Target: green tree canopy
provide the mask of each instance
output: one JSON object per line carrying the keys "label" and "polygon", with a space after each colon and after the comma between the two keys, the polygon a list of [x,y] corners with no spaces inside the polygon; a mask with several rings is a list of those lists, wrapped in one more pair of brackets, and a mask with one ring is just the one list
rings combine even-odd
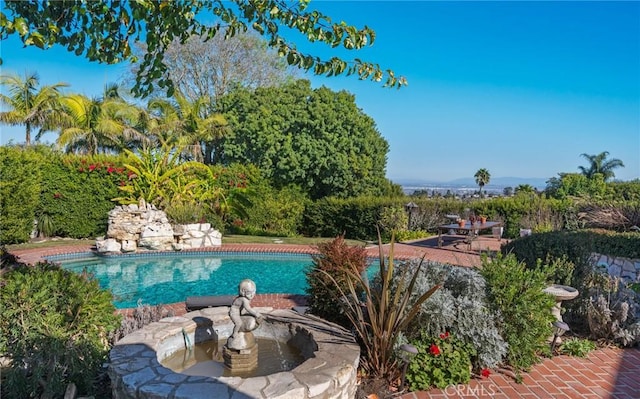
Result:
{"label": "green tree canopy", "polygon": [[0,84],[7,89],[8,95],[0,94],[0,102],[8,106],[11,110],[0,112],[0,122],[12,125],[25,125],[25,144],[30,146],[32,130],[38,128],[42,132],[48,130],[57,125],[62,114],[60,103],[61,94],[59,89],[68,86],[65,82],[47,86],[40,86],[40,81],[37,73],[28,73],[23,80],[19,75],[0,75]]}
{"label": "green tree canopy", "polygon": [[277,188],[291,184],[299,185],[313,199],[329,196],[348,197],[363,194],[379,195],[389,187],[385,177],[388,143],[379,133],[372,118],[364,114],[355,104],[355,96],[345,91],[335,92],[325,87],[312,89],[308,80],[301,80],[278,88],[260,88],[254,91],[243,89],[224,97],[221,102],[221,109],[231,126],[231,132],[222,139],[221,151],[216,162],[227,164],[235,162],[256,164]]}
{"label": "green tree canopy", "polygon": [[[5,0],[0,15],[0,40],[16,33],[25,45],[33,45],[45,49],[59,43],[69,51],[93,61],[116,63],[124,61],[140,62],[134,93],[141,95],[150,95],[156,81],[159,88],[167,90],[169,96],[173,95],[174,85],[168,75],[163,55],[169,45],[175,40],[183,43],[193,36],[212,38],[221,31],[227,39],[250,29],[265,37],[272,48],[290,64],[317,74],[331,76],[345,74],[378,82],[384,80],[384,86],[399,87],[407,83],[403,77],[397,78],[392,70],[383,71],[377,64],[355,59],[351,63],[334,56],[328,60],[300,52],[293,43],[282,36],[281,29],[298,31],[311,42],[321,42],[332,47],[341,46],[349,50],[362,48],[375,42],[375,32],[366,26],[360,29],[342,22],[336,24],[327,16],[317,11],[307,9],[308,0],[291,3],[284,0],[265,0],[257,1],[235,0],[130,1],[43,0],[26,2],[22,0]],[[138,41],[146,44],[147,54],[139,61],[132,50]]]}
{"label": "green tree canopy", "polygon": [[586,177],[590,179],[595,177],[596,174],[601,174],[605,181],[609,180],[615,177],[614,169],[624,167],[624,165],[622,161],[618,159],[607,159],[609,154],[608,150],[596,155],[591,155],[584,153],[580,155],[588,160],[589,164],[587,167],[583,166],[579,166],[580,172]]}
{"label": "green tree canopy", "polygon": [[582,174],[576,173],[559,173],[559,177],[555,177],[548,180],[545,192],[549,197],[562,199],[569,197],[588,197],[603,198],[607,192],[607,184],[604,180],[603,175],[598,173],[589,178]]}

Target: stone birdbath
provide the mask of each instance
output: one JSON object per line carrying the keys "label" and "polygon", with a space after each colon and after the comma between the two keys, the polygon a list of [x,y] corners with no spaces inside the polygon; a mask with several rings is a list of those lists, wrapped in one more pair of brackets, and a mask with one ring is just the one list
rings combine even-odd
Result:
{"label": "stone birdbath", "polygon": [[564,285],[558,285],[554,284],[554,285],[549,286],[542,291],[553,296],[554,296],[556,303],[551,312],[555,316],[556,320],[560,322],[564,322],[562,318],[561,310],[561,306],[562,302],[567,300],[571,300],[577,297],[580,291],[572,287]]}

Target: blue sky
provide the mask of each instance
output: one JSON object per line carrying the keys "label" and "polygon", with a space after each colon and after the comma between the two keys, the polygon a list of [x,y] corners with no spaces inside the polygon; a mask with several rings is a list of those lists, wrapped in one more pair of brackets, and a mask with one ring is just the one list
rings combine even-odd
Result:
{"label": "blue sky", "polygon": [[[358,52],[338,51],[296,39],[300,49],[313,51],[319,55],[336,55],[373,61],[406,77],[410,85],[399,90],[382,88],[379,84],[350,77],[329,78],[306,75],[316,87],[323,85],[355,94],[358,106],[376,121],[378,129],[390,144],[386,175],[394,181],[409,180],[445,181],[472,177],[479,168],[485,168],[495,177],[551,178],[562,172],[578,172],[578,165],[587,165],[580,153],[597,154],[605,150],[625,163],[625,168],[616,170],[616,178],[623,180],[640,179],[640,2],[489,2],[311,1],[310,7],[324,12],[337,21],[374,28],[377,35],[374,45]],[[45,85],[63,81],[71,85],[70,91],[99,96],[105,83],[119,80],[127,66],[92,64],[61,49],[22,49],[16,39],[2,41],[3,73],[37,71]],[[23,129],[12,129],[2,126],[1,143],[24,141]]]}

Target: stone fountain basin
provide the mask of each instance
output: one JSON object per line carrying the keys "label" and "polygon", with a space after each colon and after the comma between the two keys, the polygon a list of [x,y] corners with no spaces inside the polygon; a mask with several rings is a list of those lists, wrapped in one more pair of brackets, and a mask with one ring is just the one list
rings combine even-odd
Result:
{"label": "stone fountain basin", "polygon": [[309,315],[301,315],[291,310],[273,310],[269,308],[256,308],[268,318],[266,324],[253,331],[256,337],[290,342],[299,349],[306,360],[292,370],[264,376],[247,378],[235,377],[214,377],[190,376],[175,372],[161,365],[162,360],[184,348],[187,343],[194,344],[208,340],[219,340],[228,338],[234,327],[228,315],[228,307],[202,309],[181,316],[162,319],[126,336],[117,343],[110,352],[109,375],[111,379],[113,397],[117,399],[132,398],[181,398],[278,399],[355,398],[360,349],[350,334],[339,326]]}
{"label": "stone fountain basin", "polygon": [[571,300],[577,297],[580,291],[572,287],[564,285],[560,285],[554,284],[544,289],[543,291],[555,297],[556,301],[560,301]]}

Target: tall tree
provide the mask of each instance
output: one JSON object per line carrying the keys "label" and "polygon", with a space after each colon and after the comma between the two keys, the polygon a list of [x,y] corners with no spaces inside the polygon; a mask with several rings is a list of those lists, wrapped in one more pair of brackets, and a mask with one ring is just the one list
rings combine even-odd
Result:
{"label": "tall tree", "polygon": [[384,86],[399,87],[406,84],[406,80],[390,70],[383,70],[379,65],[356,58],[349,62],[337,57],[326,59],[300,52],[293,43],[281,35],[281,29],[298,31],[311,42],[319,42],[332,47],[341,46],[349,50],[357,50],[374,43],[376,33],[367,26],[360,29],[342,22],[335,23],[327,16],[315,10],[307,10],[309,1],[290,2],[285,0],[269,0],[257,1],[235,0],[129,1],[44,0],[28,2],[21,0],[5,0],[0,15],[0,40],[17,33],[24,44],[47,48],[59,43],[76,54],[94,61],[113,63],[139,60],[131,50],[137,42],[145,41],[148,52],[141,60],[134,90],[136,94],[149,95],[156,83],[162,89],[166,88],[170,97],[173,93],[174,85],[168,75],[163,57],[168,45],[176,39],[183,43],[194,35],[210,39],[223,30],[225,39],[250,29],[265,37],[271,47],[291,65],[322,75],[332,76],[344,74],[378,82],[384,80]]}
{"label": "tall tree", "polygon": [[[175,39],[165,51],[163,60],[167,66],[168,74],[179,92],[191,102],[197,101],[204,97],[209,98],[213,109],[221,97],[238,87],[256,88],[274,86],[293,80],[294,72],[273,49],[269,48],[266,41],[256,34],[239,32],[236,36],[225,39],[223,35],[217,35],[208,41],[198,36],[192,36],[184,44]],[[134,64],[133,74],[137,74],[137,68]],[[143,45],[141,57],[146,52]]]}
{"label": "tall tree", "polygon": [[8,94],[0,94],[0,102],[10,107],[9,111],[0,112],[0,122],[14,126],[25,125],[25,143],[28,147],[31,143],[31,135],[34,129],[40,129],[40,134],[47,130],[53,129],[60,121],[61,112],[60,101],[61,93],[59,89],[68,86],[65,82],[47,86],[40,86],[40,80],[37,73],[28,73],[23,80],[19,75],[0,75],[0,84],[6,88]]}
{"label": "tall tree", "polygon": [[489,183],[490,179],[490,174],[488,170],[484,168],[480,168],[475,174],[474,177],[476,182],[479,186],[480,190],[479,189],[480,195],[482,198],[482,190],[485,185]]}
{"label": "tall tree", "polygon": [[354,96],[346,91],[335,92],[325,87],[312,89],[308,80],[300,80],[280,87],[260,88],[254,91],[243,89],[234,92],[222,99],[221,106],[231,126],[231,132],[222,139],[222,152],[217,159],[226,165],[234,162],[255,164],[278,188],[293,184],[298,186],[313,199],[320,198],[330,195],[344,197],[366,194],[378,195],[389,187],[385,175],[388,144],[376,128],[374,121],[357,107]]}
{"label": "tall tree", "polygon": [[587,167],[583,166],[578,167],[582,174],[588,178],[593,178],[598,173],[603,175],[604,181],[610,180],[615,176],[614,169],[624,167],[624,165],[622,161],[618,159],[607,159],[609,152],[605,151],[596,155],[591,155],[584,153],[580,155],[588,160],[589,164]]}
{"label": "tall tree", "polygon": [[229,130],[228,123],[222,114],[210,112],[208,97],[200,97],[192,102],[179,92],[175,92],[173,100],[155,99],[149,102],[148,108],[154,120],[153,128],[149,130],[162,145],[175,145],[185,149],[190,154],[192,159],[208,164],[212,164],[212,148],[209,144],[225,135]]}
{"label": "tall tree", "polygon": [[59,146],[66,148],[67,152],[72,152],[88,154],[93,154],[111,152],[120,152],[126,148],[139,147],[148,141],[147,137],[141,132],[141,125],[145,123],[144,111],[114,95],[113,87],[108,86],[105,90],[105,98],[89,98],[80,94],[73,94],[62,98],[61,100],[68,116],[61,129],[57,142]]}

